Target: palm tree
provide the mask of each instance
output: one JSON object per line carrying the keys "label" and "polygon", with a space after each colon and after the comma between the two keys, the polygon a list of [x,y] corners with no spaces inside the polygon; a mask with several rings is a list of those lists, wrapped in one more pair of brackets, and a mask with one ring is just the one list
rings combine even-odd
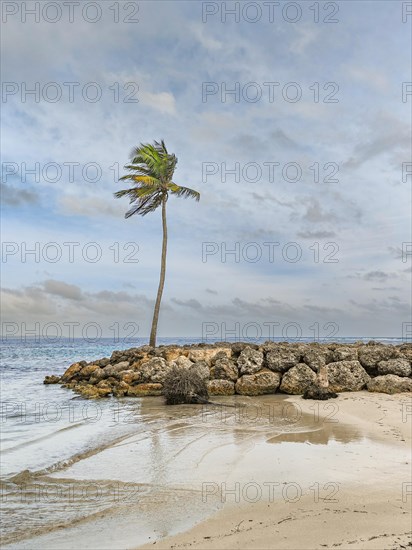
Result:
{"label": "palm tree", "polygon": [[170,193],[179,197],[200,199],[200,194],[192,189],[178,185],[172,181],[173,176],[178,160],[174,154],[169,154],[163,140],[152,144],[141,144],[131,151],[131,163],[125,166],[130,173],[120,178],[122,180],[131,180],[134,187],[119,191],[114,194],[116,198],[128,196],[132,205],[125,215],[126,219],[136,214],[143,216],[154,211],[161,205],[162,209],[162,219],[163,235],[160,277],[150,336],[150,346],[155,347],[160,306],[164,286],[166,267],[167,239],[166,204]]}

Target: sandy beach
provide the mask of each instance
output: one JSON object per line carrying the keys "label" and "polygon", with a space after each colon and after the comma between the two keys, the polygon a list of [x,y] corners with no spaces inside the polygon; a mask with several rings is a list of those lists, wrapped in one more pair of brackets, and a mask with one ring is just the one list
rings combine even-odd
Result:
{"label": "sandy beach", "polygon": [[[336,415],[333,419],[344,425],[349,434],[351,427],[361,431],[364,437],[387,444],[393,449],[397,449],[402,463],[393,462],[393,468],[390,472],[382,463],[382,457],[371,453],[365,476],[360,477],[355,483],[351,480],[340,484],[337,494],[316,499],[314,490],[293,502],[284,499],[228,506],[213,517],[184,533],[146,545],[139,548],[181,548],[226,549],[236,548],[306,550],[328,548],[384,550],[412,547],[411,528],[412,486],[411,481],[411,433],[412,399],[406,395],[386,396],[360,392],[355,394],[342,394],[337,402],[328,406],[324,404],[315,403],[292,397],[287,400],[297,404],[304,412],[318,414],[322,425],[319,435],[328,430],[328,415]],[[292,439],[311,444],[317,444],[308,433],[294,435]],[[331,463],[326,468],[335,469]]]}
{"label": "sandy beach", "polygon": [[[410,548],[412,488],[411,481],[411,434],[412,402],[409,394],[386,395],[365,392],[341,393],[338,398],[327,402],[307,401],[298,396],[270,395],[255,397],[238,396],[215,398],[220,405],[166,407],[161,396],[125,401],[111,422],[115,439],[46,469],[23,473],[16,481],[26,493],[10,492],[3,504],[3,519],[10,523],[14,534],[3,539],[4,547],[11,549],[89,549],[184,548],[223,549],[236,548],[313,550],[327,548],[389,550]],[[26,519],[20,530],[14,521],[13,514],[24,512]],[[132,432],[120,434],[120,425],[126,425]],[[33,494],[44,496],[40,499],[30,498]]]}

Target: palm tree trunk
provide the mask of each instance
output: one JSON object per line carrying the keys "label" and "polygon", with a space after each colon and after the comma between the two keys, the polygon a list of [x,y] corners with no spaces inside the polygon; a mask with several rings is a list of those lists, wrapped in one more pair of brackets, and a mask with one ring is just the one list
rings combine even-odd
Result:
{"label": "palm tree trunk", "polygon": [[161,300],[164,286],[166,269],[167,240],[166,206],[167,197],[164,197],[162,204],[162,216],[163,238],[162,245],[161,268],[160,277],[156,301],[154,311],[149,344],[150,346],[155,347],[156,343],[157,328],[160,308]]}

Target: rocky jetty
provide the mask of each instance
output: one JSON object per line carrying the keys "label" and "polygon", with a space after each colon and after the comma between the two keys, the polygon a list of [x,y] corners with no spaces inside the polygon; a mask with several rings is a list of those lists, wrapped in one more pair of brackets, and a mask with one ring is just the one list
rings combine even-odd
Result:
{"label": "rocky jetty", "polygon": [[399,392],[412,392],[412,344],[384,345],[376,342],[348,344],[328,343],[275,343],[270,341],[260,345],[240,342],[175,346],[161,346],[154,348],[146,346],[113,352],[110,358],[104,358],[89,362],[82,361],[71,365],[61,377],[53,375],[45,377],[44,384],[61,384],[86,398],[119,397],[138,397],[163,395],[163,384],[166,374],[175,367],[182,367],[194,371],[205,381],[209,395],[232,395],[236,394],[252,396],[277,393],[315,395],[320,372],[329,381],[327,390],[332,396],[339,392],[365,390],[391,394]]}

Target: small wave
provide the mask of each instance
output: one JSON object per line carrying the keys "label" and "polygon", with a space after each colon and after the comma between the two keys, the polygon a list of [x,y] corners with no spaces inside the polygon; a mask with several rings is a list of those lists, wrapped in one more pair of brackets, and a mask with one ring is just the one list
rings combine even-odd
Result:
{"label": "small wave", "polygon": [[46,468],[37,472],[40,475],[45,475],[66,469],[67,468],[80,461],[100,453],[101,452],[116,445],[126,439],[132,436],[128,433],[108,442],[82,452],[73,455],[67,459],[61,460]]}
{"label": "small wave", "polygon": [[73,424],[60,429],[41,437],[36,438],[5,449],[2,449],[2,453],[5,454],[37,443],[43,441],[50,439],[61,433],[75,428],[81,426],[85,424],[85,422],[79,422],[74,424]]}

